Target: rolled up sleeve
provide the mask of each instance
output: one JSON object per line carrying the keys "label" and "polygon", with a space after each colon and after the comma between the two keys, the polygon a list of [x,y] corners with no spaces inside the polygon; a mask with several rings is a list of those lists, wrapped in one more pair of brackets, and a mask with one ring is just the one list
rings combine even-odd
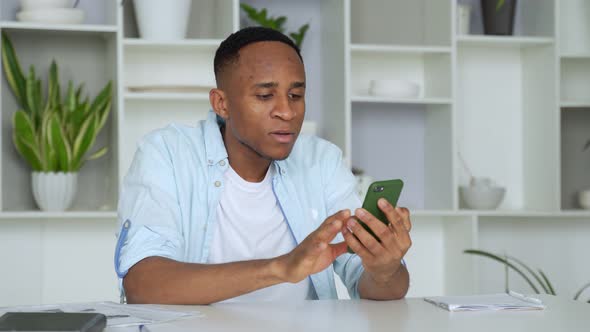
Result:
{"label": "rolled up sleeve", "polygon": [[185,243],[182,236],[181,216],[176,183],[174,175],[174,166],[166,143],[160,134],[155,133],[147,136],[139,145],[131,166],[124,180],[118,207],[118,217],[120,226],[124,227],[124,222],[129,221],[129,226],[127,232],[120,232],[118,237],[125,236],[119,239],[116,250],[115,268],[122,279],[131,267],[147,257],[156,256],[164,257],[181,261]]}

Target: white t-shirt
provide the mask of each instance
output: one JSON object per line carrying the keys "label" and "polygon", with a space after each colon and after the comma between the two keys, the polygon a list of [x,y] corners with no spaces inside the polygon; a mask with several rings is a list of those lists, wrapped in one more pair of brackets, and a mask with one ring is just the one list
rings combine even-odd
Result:
{"label": "white t-shirt", "polygon": [[[214,227],[208,263],[215,264],[240,261],[270,258],[282,255],[289,252],[296,246],[296,242],[282,213],[273,191],[272,186],[273,167],[272,163],[265,177],[260,183],[246,182],[230,166],[224,175],[224,190],[221,195],[217,211],[217,222]],[[311,299],[314,293],[308,277],[297,284],[283,283],[262,289],[225,301],[233,302],[283,300],[289,301]]]}

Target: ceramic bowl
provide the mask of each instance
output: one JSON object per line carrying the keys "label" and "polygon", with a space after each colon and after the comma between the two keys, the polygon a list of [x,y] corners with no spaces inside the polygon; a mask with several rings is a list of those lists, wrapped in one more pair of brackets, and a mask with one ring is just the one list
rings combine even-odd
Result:
{"label": "ceramic bowl", "polygon": [[460,186],[460,194],[469,209],[484,210],[488,210],[495,209],[499,206],[503,199],[505,194],[505,188],[496,186]]}
{"label": "ceramic bowl", "polygon": [[584,190],[579,192],[578,195],[578,202],[580,206],[584,209],[590,209],[590,189],[586,190]]}
{"label": "ceramic bowl", "polygon": [[379,79],[379,80],[370,80],[369,94],[373,96],[387,97],[398,98],[415,98],[419,96],[420,92],[420,86],[417,84],[410,81],[405,80],[401,80],[391,79],[384,80]]}
{"label": "ceramic bowl", "polygon": [[74,5],[74,0],[20,0],[21,6],[22,11],[33,11],[45,9],[70,8]]}
{"label": "ceramic bowl", "polygon": [[22,11],[16,14],[19,21],[39,23],[48,24],[78,24],[83,23],[85,17],[85,13],[82,9],[63,8],[58,9],[52,9],[29,11]]}

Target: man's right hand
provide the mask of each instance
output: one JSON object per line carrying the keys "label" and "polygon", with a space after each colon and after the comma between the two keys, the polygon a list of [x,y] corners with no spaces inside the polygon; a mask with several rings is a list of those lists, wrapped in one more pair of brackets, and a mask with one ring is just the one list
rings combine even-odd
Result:
{"label": "man's right hand", "polygon": [[344,223],[350,216],[350,210],[342,210],[326,219],[319,228],[307,236],[305,240],[303,241],[289,253],[276,258],[277,275],[285,282],[296,283],[306,278],[311,274],[314,274],[324,270],[339,256],[347,251],[347,246],[345,242],[330,244],[332,241],[341,230]]}

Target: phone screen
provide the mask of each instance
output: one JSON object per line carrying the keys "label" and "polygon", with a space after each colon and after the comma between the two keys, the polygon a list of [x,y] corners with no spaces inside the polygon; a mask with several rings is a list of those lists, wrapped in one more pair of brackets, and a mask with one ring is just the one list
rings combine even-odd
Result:
{"label": "phone screen", "polygon": [[[390,224],[389,223],[388,219],[378,206],[377,203],[380,198],[385,198],[392,206],[396,207],[403,187],[403,181],[399,179],[391,180],[373,182],[369,187],[364,200],[362,207],[386,225]],[[380,242],[380,240],[367,225],[357,218],[357,222],[374,237]],[[354,251],[349,247],[347,252],[354,253]]]}

